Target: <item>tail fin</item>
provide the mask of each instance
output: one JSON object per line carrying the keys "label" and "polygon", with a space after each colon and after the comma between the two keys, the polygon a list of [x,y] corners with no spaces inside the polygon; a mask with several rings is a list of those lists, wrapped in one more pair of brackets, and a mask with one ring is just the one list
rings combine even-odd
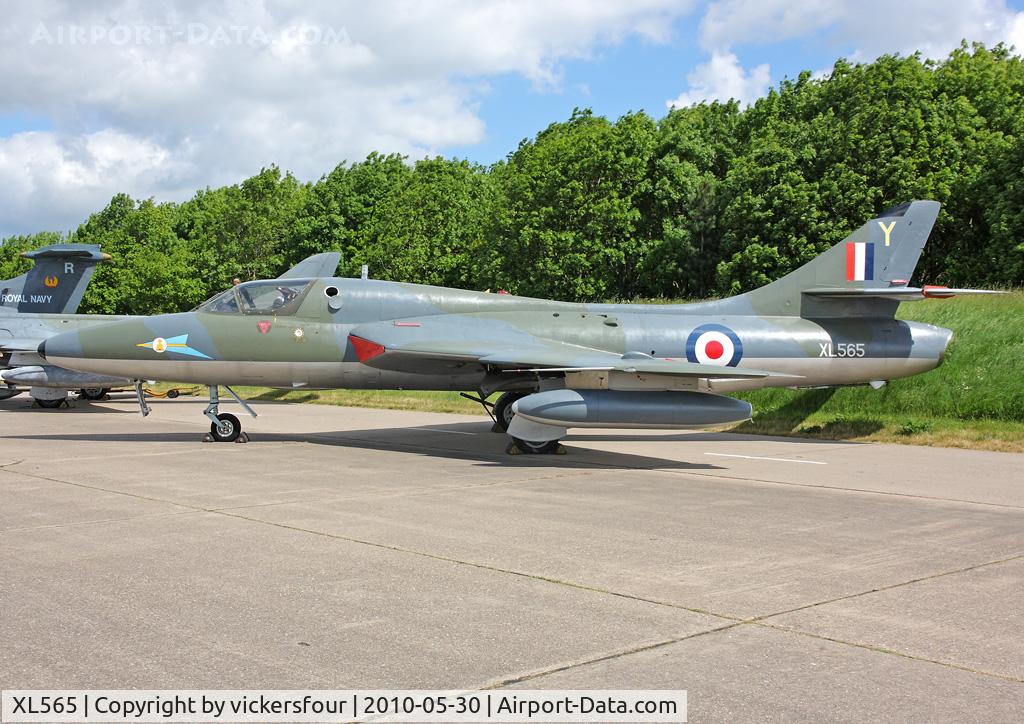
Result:
{"label": "tail fin", "polygon": [[841,242],[798,269],[772,283],[728,301],[742,303],[755,313],[771,316],[834,317],[865,316],[893,316],[900,302],[899,290],[908,285],[939,212],[940,204],[934,201],[913,201],[890,208],[855,231]]}
{"label": "tail fin", "polygon": [[109,255],[100,252],[98,245],[78,244],[55,244],[24,252],[23,257],[33,260],[34,266],[27,273],[13,279],[0,282],[0,307],[16,310],[21,313],[75,313],[98,263],[110,259]]}
{"label": "tail fin", "polygon": [[310,278],[331,277],[335,275],[341,256],[340,252],[325,252],[308,257],[279,276],[278,279],[295,278]]}

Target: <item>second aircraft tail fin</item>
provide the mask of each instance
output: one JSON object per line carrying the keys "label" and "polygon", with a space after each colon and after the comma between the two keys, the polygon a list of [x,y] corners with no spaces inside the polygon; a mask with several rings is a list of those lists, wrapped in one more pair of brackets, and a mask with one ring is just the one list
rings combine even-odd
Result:
{"label": "second aircraft tail fin", "polygon": [[54,244],[25,252],[21,255],[33,261],[34,265],[27,273],[13,279],[0,281],[0,306],[22,313],[75,313],[95,270],[97,264],[110,259],[109,255],[102,253],[98,245],[82,244]]}

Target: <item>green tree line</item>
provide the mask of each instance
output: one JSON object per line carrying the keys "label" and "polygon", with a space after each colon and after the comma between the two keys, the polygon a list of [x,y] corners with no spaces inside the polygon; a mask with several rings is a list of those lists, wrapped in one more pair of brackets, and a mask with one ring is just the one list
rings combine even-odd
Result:
{"label": "green tree line", "polygon": [[[839,60],[825,79],[806,73],[784,82],[748,108],[717,102],[673,110],[657,120],[640,111],[612,121],[583,110],[525,140],[503,160],[487,168],[461,159],[427,158],[410,163],[404,156],[373,153],[358,163],[343,162],[316,182],[305,183],[273,166],[236,185],[203,190],[184,203],[157,203],[120,194],[66,237],[69,241],[100,244],[114,259],[99,268],[81,309],[98,313],[156,313],[188,309],[227,286],[233,278],[273,277],[309,254],[336,249],[344,254],[340,274],[357,276],[362,263],[378,278],[578,300],[631,299],[641,297],[702,298],[753,289],[805,263],[887,206],[917,198],[938,199],[944,206],[918,271],[921,281],[959,285],[1020,286],[1024,279],[1024,63],[1009,48],[963,45],[942,61],[888,55],[865,65]],[[61,239],[60,234],[48,232],[6,239],[0,249],[0,279],[12,276],[27,267],[19,252]]]}

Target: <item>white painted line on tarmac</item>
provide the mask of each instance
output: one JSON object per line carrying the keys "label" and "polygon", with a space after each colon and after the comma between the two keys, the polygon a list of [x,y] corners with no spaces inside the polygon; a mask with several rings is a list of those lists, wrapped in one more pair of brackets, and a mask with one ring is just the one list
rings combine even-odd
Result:
{"label": "white painted line on tarmac", "polygon": [[472,435],[476,435],[480,433],[478,433],[459,431],[441,429],[429,427],[419,427],[415,428],[410,428],[412,429],[452,434]]}
{"label": "white painted line on tarmac", "polygon": [[754,456],[735,454],[729,454],[709,452],[705,452],[704,455],[723,457],[748,459],[755,460],[798,463],[809,464],[826,465],[829,463],[818,461],[809,460]]}

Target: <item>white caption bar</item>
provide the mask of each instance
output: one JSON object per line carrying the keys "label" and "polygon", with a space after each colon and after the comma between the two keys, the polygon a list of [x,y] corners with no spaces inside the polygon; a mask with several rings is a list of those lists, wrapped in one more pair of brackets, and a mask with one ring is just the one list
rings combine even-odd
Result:
{"label": "white caption bar", "polygon": [[283,722],[312,723],[346,721],[385,722],[685,722],[687,717],[687,692],[683,690],[512,690],[488,691],[401,690],[9,690],[0,696],[0,721],[9,724],[100,722],[165,723],[214,722]]}

